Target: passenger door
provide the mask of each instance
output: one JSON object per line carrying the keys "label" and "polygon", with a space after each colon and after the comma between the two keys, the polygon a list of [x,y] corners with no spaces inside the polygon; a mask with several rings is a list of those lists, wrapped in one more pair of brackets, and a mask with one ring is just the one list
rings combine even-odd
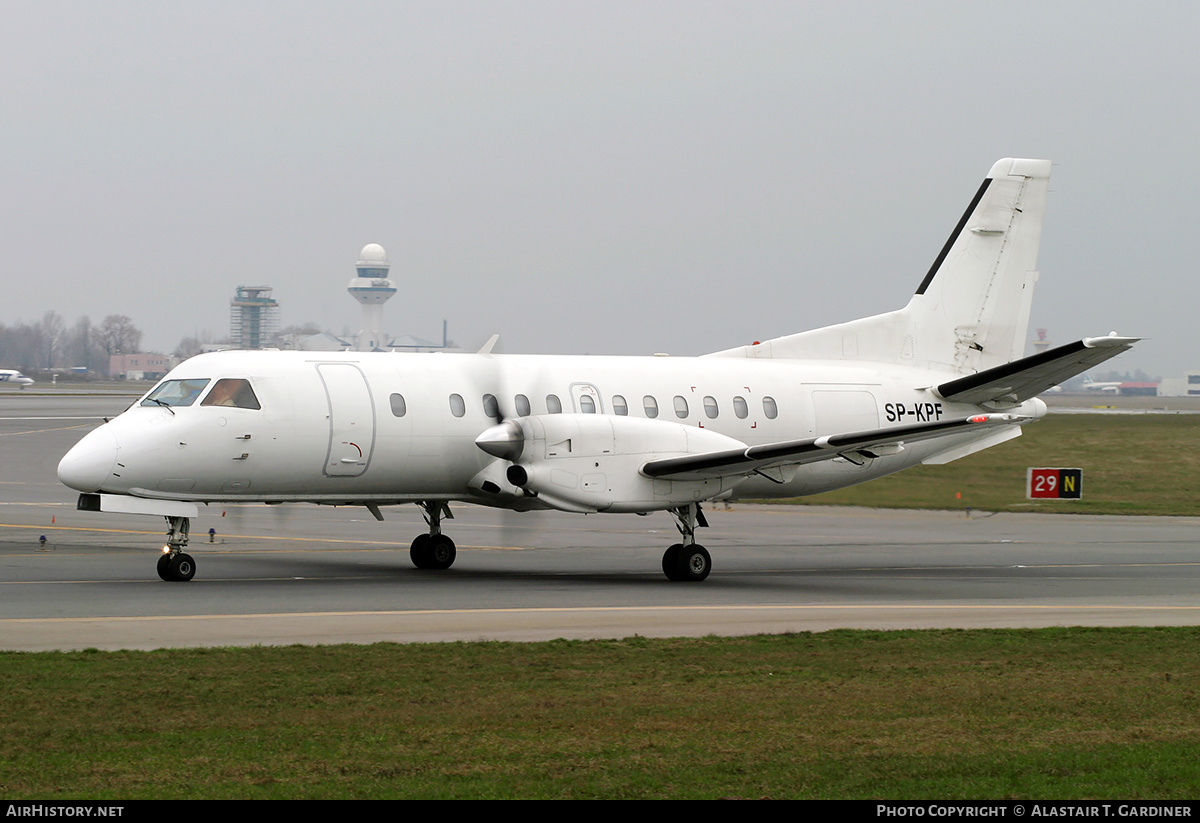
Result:
{"label": "passenger door", "polygon": [[316,365],[327,395],[330,427],[330,438],[324,472],[327,476],[359,476],[367,469],[373,449],[375,434],[375,416],[370,390],[365,377],[357,365],[348,363],[325,363]]}

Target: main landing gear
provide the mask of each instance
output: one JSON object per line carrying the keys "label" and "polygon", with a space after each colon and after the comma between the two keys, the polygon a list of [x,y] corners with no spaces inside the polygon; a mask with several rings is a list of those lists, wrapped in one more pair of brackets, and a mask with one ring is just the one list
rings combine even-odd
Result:
{"label": "main landing gear", "polygon": [[[683,541],[669,547],[663,555],[662,566],[664,574],[672,581],[700,582],[707,578],[711,570],[711,557],[705,548],[695,542],[695,528],[709,526],[699,504],[694,503],[672,509]],[[441,532],[441,519],[453,519],[453,515],[445,501],[424,501],[420,504],[430,533],[418,535],[411,544],[410,555],[413,565],[420,569],[441,570],[451,568],[457,555],[454,541]]]}
{"label": "main landing gear", "polygon": [[188,582],[195,576],[196,566],[194,559],[188,554],[181,550],[188,545],[190,522],[188,517],[166,516],[168,526],[167,543],[157,563],[157,572],[162,580],[172,582]]}
{"label": "main landing gear", "polygon": [[705,548],[695,542],[694,532],[697,527],[709,526],[698,503],[694,503],[670,510],[677,520],[677,527],[682,536],[682,542],[670,546],[663,555],[662,566],[664,574],[672,581],[700,582],[707,578],[711,570],[711,557]]}
{"label": "main landing gear", "polygon": [[442,533],[440,525],[442,518],[453,519],[453,515],[445,501],[424,501],[419,504],[424,511],[424,516],[429,528],[429,533],[420,535],[411,544],[410,557],[414,565],[420,569],[444,570],[451,567],[456,557],[456,548],[452,539]]}

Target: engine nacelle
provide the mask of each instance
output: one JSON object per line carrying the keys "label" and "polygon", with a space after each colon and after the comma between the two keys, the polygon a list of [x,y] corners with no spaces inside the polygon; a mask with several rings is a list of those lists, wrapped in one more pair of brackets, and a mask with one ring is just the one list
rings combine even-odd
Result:
{"label": "engine nacelle", "polygon": [[475,442],[487,453],[512,462],[504,474],[509,483],[537,496],[541,502],[558,509],[580,512],[640,512],[668,509],[717,496],[738,484],[744,477],[727,477],[690,480],[653,479],[640,474],[641,466],[654,459],[747,448],[745,443],[710,430],[657,420],[590,414],[559,414],[522,417],[509,420],[484,432]]}

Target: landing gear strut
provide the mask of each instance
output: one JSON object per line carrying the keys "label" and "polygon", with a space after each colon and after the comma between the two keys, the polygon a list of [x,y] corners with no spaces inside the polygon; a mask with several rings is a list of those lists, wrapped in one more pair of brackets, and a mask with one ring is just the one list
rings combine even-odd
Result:
{"label": "landing gear strut", "polygon": [[694,532],[697,527],[707,527],[708,524],[698,503],[693,503],[670,510],[677,520],[677,527],[682,537],[682,542],[670,546],[663,555],[662,566],[664,574],[672,581],[683,581],[698,582],[704,580],[711,570],[711,557],[705,548],[695,542]]}
{"label": "landing gear strut", "polygon": [[177,582],[189,581],[195,576],[196,566],[194,559],[188,554],[181,550],[187,546],[189,538],[190,519],[186,517],[166,516],[168,526],[167,543],[157,563],[157,572],[164,581]]}
{"label": "landing gear strut", "polygon": [[424,501],[419,504],[424,511],[424,517],[429,527],[429,533],[420,535],[411,544],[410,557],[414,565],[420,569],[444,570],[450,568],[456,557],[456,548],[453,540],[441,533],[441,518],[453,519],[453,515],[445,501]]}

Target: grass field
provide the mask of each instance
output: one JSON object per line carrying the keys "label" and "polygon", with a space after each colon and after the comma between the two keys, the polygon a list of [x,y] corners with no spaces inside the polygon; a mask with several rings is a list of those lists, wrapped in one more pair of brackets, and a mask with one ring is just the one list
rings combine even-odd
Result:
{"label": "grass field", "polygon": [[[751,638],[356,646],[30,654],[0,653],[0,796],[11,799],[268,798],[586,798],[1193,799],[1200,794],[1200,628],[894,632],[841,631]],[[1057,512],[1198,515],[1200,415],[1050,415],[1009,443],[948,465],[916,469],[872,484],[797,501],[807,503]],[[1083,501],[1034,503],[1023,496],[1028,466],[1083,467]]]}
{"label": "grass field", "polygon": [[[1200,515],[1200,415],[1127,414],[1099,415],[1058,413],[1024,427],[1022,437],[946,465],[920,467],[856,487],[791,501],[804,504],[950,509],[971,508],[992,511],[1030,511],[1105,514]],[[1071,501],[1030,501],[1024,496],[1027,467],[1075,467],[1083,469],[1083,499]]]}
{"label": "grass field", "polygon": [[726,639],[350,646],[50,654],[0,654],[0,740],[0,796],[37,799],[238,798],[1085,798],[1162,799],[1200,796],[1200,629],[1058,630],[838,632]]}

